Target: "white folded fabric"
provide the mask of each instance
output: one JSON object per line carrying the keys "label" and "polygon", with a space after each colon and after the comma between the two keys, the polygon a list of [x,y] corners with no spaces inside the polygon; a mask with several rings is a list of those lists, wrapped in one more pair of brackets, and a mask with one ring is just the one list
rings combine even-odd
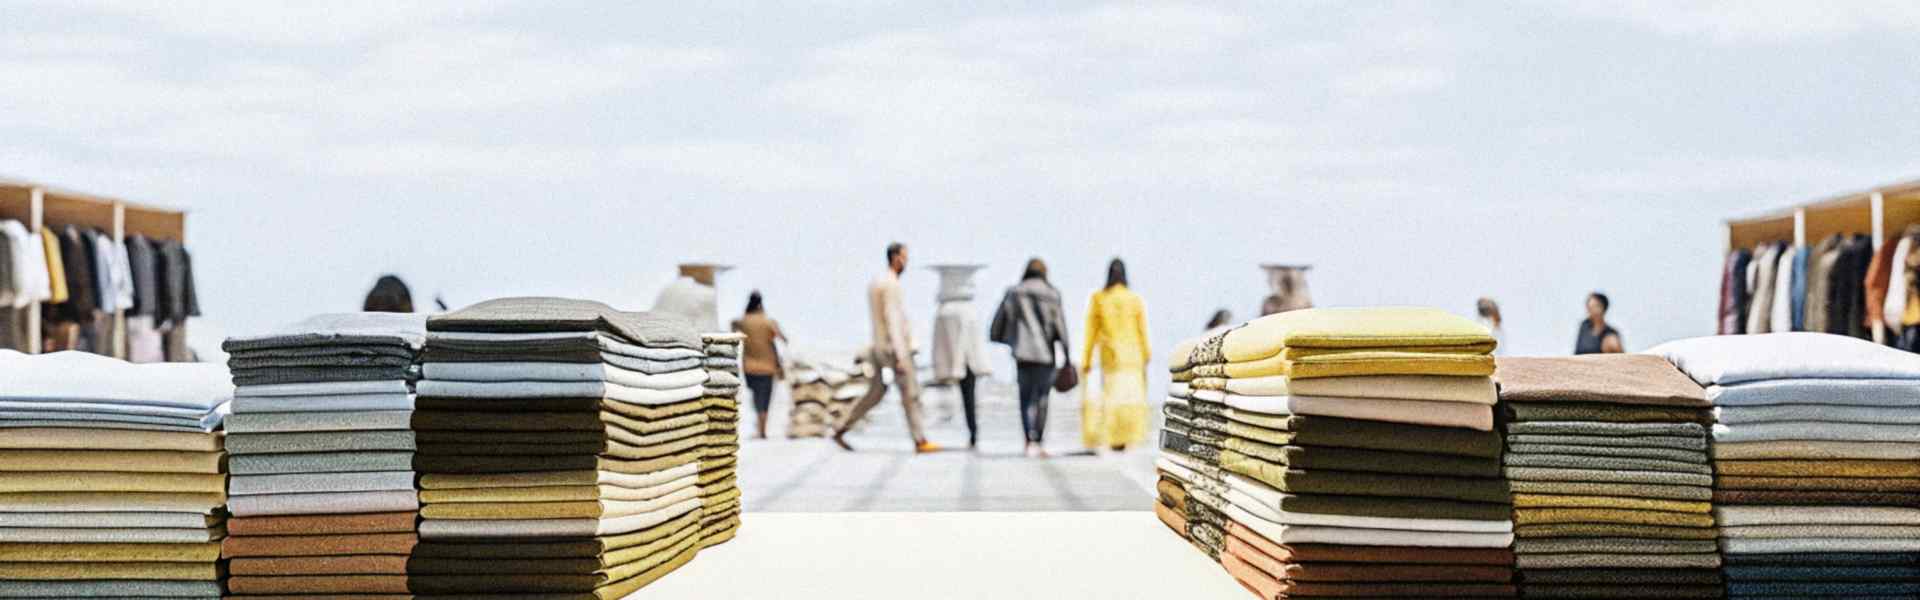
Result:
{"label": "white folded fabric", "polygon": [[185,512],[58,512],[14,513],[0,512],[0,528],[136,528],[159,529],[206,529],[210,524],[211,518],[207,513]]}
{"label": "white folded fabric", "polygon": [[1920,380],[1896,379],[1857,379],[1798,378],[1755,381],[1735,384],[1708,386],[1705,390],[1706,398],[1717,407],[1762,406],[1788,404],[1864,406],[1920,406]]}
{"label": "white folded fabric", "polygon": [[1466,533],[1291,525],[1281,525],[1265,520],[1234,504],[1228,504],[1224,510],[1234,522],[1249,528],[1268,540],[1278,544],[1324,543],[1330,544],[1375,546],[1446,547],[1477,548],[1505,548],[1512,544],[1515,535],[1509,533]]}
{"label": "white folded fabric", "polygon": [[1273,415],[1310,415],[1490,431],[1493,425],[1493,407],[1489,405],[1459,402],[1444,402],[1409,400],[1296,396],[1249,396],[1228,393],[1223,401],[1231,408]]}
{"label": "white folded fabric", "polygon": [[1665,357],[1698,383],[1723,385],[1762,380],[1820,378],[1843,379],[1920,379],[1920,356],[1848,336],[1806,332],[1790,332],[1753,335],[1700,337],[1669,342],[1650,349],[1647,353]]}
{"label": "white folded fabric", "polygon": [[195,407],[182,407],[114,402],[108,403],[77,402],[43,399],[12,399],[0,401],[0,411],[53,411],[79,413],[125,415],[180,418],[197,420],[208,414],[209,410]]}
{"label": "white folded fabric", "polygon": [[642,405],[668,404],[701,398],[704,393],[703,385],[696,385],[674,390],[661,390],[637,388],[609,382],[462,382],[431,380],[423,380],[417,383],[418,395],[425,397],[442,397],[480,400],[491,399],[555,398],[604,398]]}
{"label": "white folded fabric", "polygon": [[209,411],[235,397],[230,373],[224,365],[208,363],[164,363],[136,364],[91,353],[70,351],[31,355],[5,349],[0,354],[0,399],[160,405],[193,408]]}
{"label": "white folded fabric", "polygon": [[235,398],[250,397],[328,396],[337,395],[393,394],[407,394],[411,392],[406,381],[398,380],[381,380],[377,381],[351,381],[253,385],[238,387],[234,392]]}
{"label": "white folded fabric", "polygon": [[0,543],[203,543],[217,541],[225,537],[225,528],[220,527],[179,528],[131,528],[109,529],[59,528],[0,528]]}
{"label": "white folded fabric", "polygon": [[412,491],[414,487],[414,474],[409,471],[390,472],[365,472],[256,475],[234,475],[229,478],[229,495],[234,497],[272,494],[293,494],[391,491]]}
{"label": "white folded fabric", "polygon": [[1823,537],[1858,539],[1879,539],[1886,538],[1909,539],[1920,538],[1920,526],[1884,525],[1851,525],[1817,524],[1813,525],[1757,525],[1722,527],[1719,535],[1724,539],[1793,539]]}
{"label": "white folded fabric", "polygon": [[590,480],[593,484],[615,486],[632,489],[646,489],[674,482],[699,473],[701,466],[695,463],[643,474],[629,474],[601,471],[583,472],[577,483],[557,483],[553,477],[554,473],[497,474],[477,475],[423,474],[420,483],[421,489],[473,489],[515,487],[544,487],[560,485],[587,485]]}
{"label": "white folded fabric", "polygon": [[419,532],[422,539],[450,539],[516,537],[577,537],[615,535],[637,531],[671,520],[689,512],[700,510],[704,503],[698,498],[692,498],[652,512],[610,519],[543,519],[521,520],[458,520],[426,519],[421,522]]}
{"label": "white folded fabric", "polygon": [[1186,482],[1194,481],[1197,477],[1196,473],[1190,469],[1167,458],[1168,455],[1163,455],[1155,461],[1156,468],[1166,472],[1176,478]]}
{"label": "white folded fabric", "polygon": [[1281,510],[1282,500],[1285,494],[1235,475],[1227,475],[1225,479],[1229,489],[1225,499],[1258,517],[1279,525],[1297,525],[1414,531],[1478,533],[1511,533],[1514,527],[1511,520],[1494,521],[1400,518],[1294,513]]}
{"label": "white folded fabric", "polygon": [[352,394],[293,396],[245,396],[236,398],[232,404],[234,414],[261,413],[385,411],[390,410],[414,410],[414,396],[406,393],[391,394]]}
{"label": "white folded fabric", "polygon": [[1780,506],[1720,505],[1714,507],[1717,523],[1724,527],[1735,527],[1761,525],[1887,525],[1920,526],[1920,509],[1896,507],[1839,506]]}
{"label": "white folded fabric", "polygon": [[1168,384],[1168,395],[1183,398],[1188,396],[1191,392],[1190,384],[1185,382],[1173,382]]}
{"label": "white folded fabric", "polygon": [[1473,377],[1414,375],[1393,375],[1389,376],[1359,376],[1316,378],[1293,380],[1283,376],[1225,379],[1225,391],[1252,396],[1308,396],[1464,402],[1489,405],[1495,404],[1499,395],[1491,377]]}
{"label": "white folded fabric", "polygon": [[708,379],[707,371],[698,367],[657,374],[644,373],[602,363],[476,362],[453,362],[449,363],[428,363],[423,366],[424,377],[428,380],[470,382],[507,382],[530,381],[553,382],[609,382],[641,389],[672,390],[694,385],[703,385]]}

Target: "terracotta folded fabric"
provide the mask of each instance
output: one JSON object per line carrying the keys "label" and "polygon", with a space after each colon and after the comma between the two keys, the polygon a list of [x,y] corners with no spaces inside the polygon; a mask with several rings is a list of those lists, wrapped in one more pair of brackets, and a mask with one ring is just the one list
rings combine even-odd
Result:
{"label": "terracotta folded fabric", "polygon": [[1187,522],[1183,513],[1178,509],[1162,504],[1156,504],[1154,509],[1157,517],[1176,534],[1183,538],[1187,538]]}
{"label": "terracotta folded fabric", "polygon": [[567,471],[596,470],[632,474],[646,474],[698,462],[698,455],[686,451],[698,446],[699,440],[690,438],[680,452],[642,460],[631,460],[591,456],[441,456],[419,455],[415,458],[416,469],[422,473],[481,474],[541,471]]}
{"label": "terracotta folded fabric", "polygon": [[233,515],[242,517],[291,515],[315,515],[414,511],[419,508],[417,493],[409,490],[388,491],[256,495],[248,496],[236,496],[229,499],[228,508]]}
{"label": "terracotta folded fabric", "polygon": [[1704,514],[1711,513],[1714,507],[1710,502],[1668,500],[1609,496],[1554,495],[1546,494],[1514,494],[1513,501],[1516,511],[1526,509],[1570,508],[1638,510]]}
{"label": "terracotta folded fabric", "polygon": [[1577,446],[1638,448],[1658,448],[1697,451],[1707,451],[1708,437],[1701,435],[1671,436],[1613,436],[1591,435],[1550,435],[1525,434],[1521,435],[1506,435],[1507,444],[1543,444]]}
{"label": "terracotta folded fabric", "polygon": [[449,520],[427,519],[420,524],[421,537],[431,539],[465,539],[538,537],[559,538],[601,536],[628,533],[649,528],[690,512],[699,514],[703,507],[702,500],[695,498],[656,511],[630,516],[602,519],[596,518],[516,519],[490,520]]}
{"label": "terracotta folded fabric", "polygon": [[447,575],[412,574],[409,578],[413,591],[420,594],[547,592],[594,592],[601,587],[645,574],[698,546],[697,530],[689,528],[651,544],[646,555],[634,561],[589,573],[573,574],[538,574],[490,573]]}
{"label": "terracotta folded fabric", "polygon": [[1467,347],[1482,353],[1491,352],[1496,342],[1487,329],[1471,320],[1436,309],[1417,307],[1369,307],[1365,308],[1316,308],[1269,315],[1249,322],[1224,334],[1220,342],[1219,355],[1230,361],[1251,360],[1275,355],[1288,348],[1354,348]]}
{"label": "terracotta folded fabric", "polygon": [[1716,443],[1713,448],[1713,455],[1716,460],[1782,460],[1793,459],[1812,460],[1829,459],[1894,460],[1920,460],[1920,444],[1884,442],[1792,441],[1774,441],[1770,442],[1730,442]]}
{"label": "terracotta folded fabric", "polygon": [[1454,428],[1446,428],[1323,417],[1300,416],[1277,418],[1230,410],[1226,413],[1230,420],[1224,429],[1231,435],[1275,445],[1318,446],[1427,453],[1462,456],[1499,457],[1502,451],[1500,436],[1495,432],[1485,432]]}
{"label": "terracotta folded fabric", "polygon": [[276,595],[323,594],[392,594],[409,592],[409,578],[404,575],[308,575],[286,576],[251,576],[235,575],[227,579],[228,590],[234,594]]}
{"label": "terracotta folded fabric", "polygon": [[1688,407],[1710,407],[1700,386],[1662,357],[1638,354],[1614,354],[1547,358],[1499,358],[1495,378],[1499,385],[1501,400],[1509,402],[1580,402]]}
{"label": "terracotta folded fabric", "polygon": [[1291,563],[1364,563],[1379,564],[1511,566],[1515,559],[1513,552],[1505,548],[1464,548],[1408,547],[1317,544],[1276,544],[1246,526],[1236,523],[1228,523],[1227,534],[1246,543],[1279,560]]}
{"label": "terracotta folded fabric", "polygon": [[424,490],[473,489],[594,485],[610,485],[635,489],[649,488],[699,473],[697,465],[688,463],[661,470],[638,474],[629,474],[590,470],[562,470],[489,474],[451,474],[429,473],[421,475],[420,486]]}
{"label": "terracotta folded fabric", "polygon": [[1361,472],[1468,477],[1499,477],[1503,474],[1500,461],[1484,458],[1345,448],[1290,445],[1278,446],[1241,438],[1227,438],[1224,449],[1281,466],[1299,469],[1319,469]]}
{"label": "terracotta folded fabric", "polygon": [[180,432],[52,427],[0,428],[0,448],[9,449],[173,451],[188,452],[214,452],[222,449],[222,437],[202,432]]}
{"label": "terracotta folded fabric", "polygon": [[170,562],[88,563],[54,562],[0,562],[0,581],[24,580],[43,581],[112,580],[211,581],[219,581],[218,566],[213,562],[178,563]]}
{"label": "terracotta folded fabric", "polygon": [[1523,402],[1501,403],[1505,413],[1510,421],[1584,421],[1607,422],[1681,422],[1709,424],[1715,420],[1711,410],[1700,408],[1572,402],[1562,403],[1529,401]]}
{"label": "terracotta folded fabric", "polygon": [[1284,376],[1292,380],[1302,380],[1315,378],[1387,375],[1426,375],[1476,377],[1491,376],[1495,370],[1494,360],[1490,355],[1358,349],[1289,360],[1284,354],[1258,360],[1228,363],[1223,366],[1225,375],[1229,378]]}
{"label": "terracotta folded fabric", "polygon": [[1559,468],[1509,467],[1504,470],[1508,479],[1519,481],[1551,481],[1642,484],[1689,486],[1712,486],[1713,478],[1711,474],[1665,472],[1637,470],[1583,469]]}
{"label": "terracotta folded fabric", "polygon": [[222,527],[201,528],[31,528],[17,527],[0,529],[0,543],[200,543],[218,540],[226,534]]}
{"label": "terracotta folded fabric", "polygon": [[1718,538],[1717,529],[1712,527],[1644,525],[1603,523],[1559,523],[1521,526],[1515,526],[1515,537],[1520,538],[1594,537],[1632,537],[1683,540],[1710,540]]}
{"label": "terracotta folded fabric", "polygon": [[14,543],[0,544],[0,561],[13,562],[125,563],[148,562],[177,563],[212,563],[220,558],[220,542],[204,542],[200,543]]}
{"label": "terracotta folded fabric", "polygon": [[1221,563],[1242,585],[1262,598],[1275,599],[1315,597],[1357,597],[1380,598],[1412,597],[1429,598],[1484,598],[1517,597],[1517,588],[1510,584],[1455,583],[1346,583],[1282,581],[1264,572],[1246,560],[1229,552],[1221,554]]}
{"label": "terracotta folded fabric", "polygon": [[1535,569],[1521,573],[1527,584],[1561,584],[1662,585],[1719,586],[1724,581],[1717,569],[1642,569],[1624,570],[1600,568],[1575,568],[1571,569]]}
{"label": "terracotta folded fabric", "polygon": [[1683,450],[1663,448],[1643,448],[1608,446],[1582,446],[1547,444],[1509,444],[1507,456],[1535,454],[1577,455],[1628,458],[1648,458],[1683,462],[1695,464],[1706,464],[1711,461],[1708,452],[1696,450]]}
{"label": "terracotta folded fabric", "polygon": [[1920,492],[1920,478],[1895,478],[1877,479],[1858,477],[1765,477],[1723,476],[1716,479],[1716,487],[1720,489],[1737,490],[1803,490],[1836,491],[1893,492],[1909,493]]}
{"label": "terracotta folded fabric", "polygon": [[223,493],[158,493],[136,492],[45,492],[31,493],[0,494],[0,512],[178,512],[209,513],[225,505],[228,497]]}
{"label": "terracotta folded fabric", "polygon": [[405,575],[408,571],[408,557],[400,555],[352,555],[346,556],[295,557],[287,558],[240,558],[229,561],[229,572],[234,576],[266,576],[271,577],[317,575]]}
{"label": "terracotta folded fabric", "polygon": [[414,531],[418,514],[412,511],[379,513],[278,516],[236,517],[226,521],[229,534],[238,536],[325,535],[373,533],[410,533]]}
{"label": "terracotta folded fabric", "polygon": [[1566,455],[1554,454],[1525,454],[1509,453],[1504,458],[1506,467],[1519,467],[1649,471],[1713,475],[1713,470],[1708,464],[1647,458],[1628,458],[1573,454]]}
{"label": "terracotta folded fabric", "polygon": [[1514,549],[1517,554],[1604,554],[1608,555],[1713,554],[1719,550],[1718,540],[1670,540],[1664,539],[1595,537],[1591,538],[1532,538],[1516,540]]}
{"label": "terracotta folded fabric", "polygon": [[1306,396],[1248,396],[1228,393],[1223,401],[1231,408],[1276,416],[1309,415],[1443,427],[1458,427],[1485,431],[1491,430],[1493,422],[1493,407],[1473,403],[1386,399],[1312,397]]}
{"label": "terracotta folded fabric", "polygon": [[1392,399],[1457,402],[1493,405],[1498,398],[1492,378],[1424,375],[1388,375],[1386,376],[1336,377],[1293,380],[1283,376],[1247,378],[1194,380],[1192,388],[1222,390],[1237,394],[1253,396],[1291,396]]}
{"label": "terracotta folded fabric", "polygon": [[0,477],[0,493],[77,492],[202,493],[220,493],[225,491],[226,475],[215,474],[169,473],[67,472],[19,472]]}
{"label": "terracotta folded fabric", "polygon": [[1613,496],[1627,498],[1640,498],[1697,501],[1706,501],[1716,498],[1711,488],[1702,486],[1654,485],[1557,481],[1508,481],[1510,488],[1517,494],[1573,495],[1584,496]]}
{"label": "terracotta folded fabric", "polygon": [[1222,451],[1220,461],[1223,468],[1259,481],[1283,492],[1314,494],[1391,497],[1396,498],[1424,498],[1473,502],[1501,503],[1510,501],[1510,494],[1504,480],[1496,478],[1471,478],[1407,475],[1324,470],[1312,471],[1293,469],[1256,459],[1230,450]]}
{"label": "terracotta folded fabric", "polygon": [[58,512],[22,513],[0,513],[0,528],[69,528],[86,529],[109,528],[143,528],[176,529],[207,528],[219,525],[223,519],[214,515],[195,512]]}
{"label": "terracotta folded fabric", "polygon": [[431,504],[423,507],[420,514],[427,519],[472,520],[615,518],[638,515],[660,510],[686,500],[700,498],[700,487],[688,486],[666,495],[643,501],[615,501],[607,500],[572,502],[453,503],[449,504]]}
{"label": "terracotta folded fabric", "polygon": [[418,542],[419,536],[409,533],[384,534],[317,535],[230,537],[222,542],[223,558],[288,557],[303,557],[357,555],[407,555]]}
{"label": "terracotta folded fabric", "polygon": [[1761,525],[1726,527],[1721,528],[1721,537],[1728,539],[1764,539],[1817,538],[1822,537],[1864,539],[1895,538],[1920,538],[1920,526],[1876,525],[1847,525],[1821,524],[1817,525]]}
{"label": "terracotta folded fabric", "polygon": [[1871,524],[1920,526],[1920,509],[1891,507],[1843,506],[1730,506],[1715,506],[1716,520],[1723,526],[1772,525],[1816,525],[1823,524],[1846,525],[1864,525]]}
{"label": "terracotta folded fabric", "polygon": [[413,451],[369,451],[365,452],[327,452],[280,454],[254,454],[229,457],[228,472],[235,475],[249,475],[408,471],[412,469]]}
{"label": "terracotta folded fabric", "polygon": [[1797,490],[1715,490],[1712,494],[1715,505],[1830,505],[1920,507],[1920,493],[1871,492]]}
{"label": "terracotta folded fabric", "polygon": [[197,452],[175,451],[102,450],[0,450],[0,472],[23,472],[36,471],[149,473],[220,474],[225,453],[217,451]]}
{"label": "terracotta folded fabric", "polygon": [[1690,513],[1644,510],[1632,510],[1589,508],[1534,508],[1530,509],[1516,509],[1513,520],[1517,526],[1549,524],[1602,523],[1653,525],[1683,527],[1711,527],[1716,523],[1711,513]]}
{"label": "terracotta folded fabric", "polygon": [[1717,470],[1721,475],[1771,477],[1810,477],[1911,478],[1920,477],[1920,464],[1912,461],[1886,460],[1719,460],[1714,463]]}

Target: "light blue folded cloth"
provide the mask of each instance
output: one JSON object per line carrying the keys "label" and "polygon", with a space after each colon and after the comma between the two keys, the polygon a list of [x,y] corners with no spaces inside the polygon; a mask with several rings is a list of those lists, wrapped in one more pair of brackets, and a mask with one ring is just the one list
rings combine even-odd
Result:
{"label": "light blue folded cloth", "polygon": [[1920,443],[1920,427],[1904,424],[1874,424],[1789,421],[1785,422],[1747,423],[1735,425],[1714,425],[1714,440],[1720,443],[1783,441],[1831,441]]}
{"label": "light blue folded cloth", "polygon": [[1791,332],[1750,335],[1700,337],[1665,343],[1650,349],[1646,353],[1664,357],[1701,385],[1725,385],[1755,381],[1816,378],[1831,379],[1920,379],[1920,354],[1909,353],[1848,336],[1806,332]]}
{"label": "light blue folded cloth", "polygon": [[1852,379],[1803,378],[1758,381],[1727,385],[1709,386],[1706,390],[1707,399],[1716,406],[1752,406],[1786,404],[1804,404],[1870,406],[1920,406],[1920,381],[1900,379]]}
{"label": "light blue folded cloth", "polygon": [[1920,424],[1920,407],[1852,406],[1848,405],[1800,404],[1780,404],[1776,405],[1734,406],[1716,408],[1716,418],[1721,423],[1729,425],[1794,421],[1812,423],[1914,424]]}

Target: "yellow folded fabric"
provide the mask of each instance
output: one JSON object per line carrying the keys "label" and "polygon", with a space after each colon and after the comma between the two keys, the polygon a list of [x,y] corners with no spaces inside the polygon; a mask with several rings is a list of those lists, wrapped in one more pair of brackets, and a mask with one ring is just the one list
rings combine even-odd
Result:
{"label": "yellow folded fabric", "polygon": [[1376,308],[1322,308],[1294,311],[1261,317],[1226,334],[1222,350],[1227,360],[1235,362],[1253,361],[1278,355],[1286,348],[1384,348],[1450,346],[1484,346],[1490,348],[1497,342],[1486,328],[1475,321],[1437,309],[1416,307],[1380,307]]}
{"label": "yellow folded fabric", "polygon": [[0,580],[54,580],[63,581],[86,580],[159,580],[182,581],[219,581],[217,563],[208,561],[188,563],[167,562],[85,563],[51,562],[0,562]]}
{"label": "yellow folded fabric", "polygon": [[216,451],[207,452],[113,450],[85,451],[77,450],[0,450],[0,472],[35,472],[58,471],[181,473],[210,474],[222,474],[224,453]]}
{"label": "yellow folded fabric", "polygon": [[1513,494],[1513,504],[1516,509],[1529,508],[1594,508],[1661,511],[1706,514],[1712,512],[1712,503],[1703,501],[1699,502],[1603,496],[1579,496],[1532,494]]}
{"label": "yellow folded fabric", "polygon": [[23,472],[8,474],[0,478],[0,493],[57,492],[136,492],[159,493],[224,493],[227,476],[218,474],[87,472]]}
{"label": "yellow folded fabric", "polygon": [[1287,347],[1278,355],[1290,360],[1298,360],[1318,357],[1335,356],[1356,352],[1374,351],[1389,352],[1401,352],[1427,354],[1474,355],[1486,355],[1491,353],[1494,347],[1492,343],[1454,346],[1420,346],[1377,348],[1305,348]]}
{"label": "yellow folded fabric", "polygon": [[0,562],[16,563],[37,562],[110,563],[158,562],[167,563],[214,563],[219,559],[222,545],[218,542],[197,543],[0,543]]}
{"label": "yellow folded fabric", "polygon": [[1316,378],[1387,375],[1432,375],[1486,377],[1495,372],[1495,362],[1490,355],[1377,351],[1348,351],[1289,361],[1282,355],[1254,361],[1229,363],[1223,366],[1229,379],[1284,376],[1294,380]]}
{"label": "yellow folded fabric", "polygon": [[196,452],[208,452],[222,450],[221,436],[212,433],[80,428],[20,428],[16,429],[0,429],[0,448],[9,449],[127,450],[158,450]]}
{"label": "yellow folded fabric", "polygon": [[226,493],[70,492],[39,492],[35,493],[0,493],[0,511],[13,512],[78,512],[101,511],[141,512],[193,512],[205,514],[225,506],[227,499]]}
{"label": "yellow folded fabric", "polygon": [[741,490],[735,487],[720,493],[703,497],[703,510],[714,510],[726,505],[741,498]]}

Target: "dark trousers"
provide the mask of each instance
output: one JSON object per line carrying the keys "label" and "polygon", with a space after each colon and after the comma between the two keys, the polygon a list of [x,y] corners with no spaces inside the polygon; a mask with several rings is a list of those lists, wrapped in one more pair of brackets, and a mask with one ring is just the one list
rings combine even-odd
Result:
{"label": "dark trousers", "polygon": [[1041,363],[1020,363],[1017,367],[1017,378],[1022,421],[1027,442],[1042,443],[1047,419],[1048,406],[1055,369],[1053,365]]}
{"label": "dark trousers", "polygon": [[965,375],[958,383],[967,428],[968,428],[970,445],[977,441],[978,428],[976,408],[976,389],[977,377],[968,367]]}
{"label": "dark trousers", "polygon": [[752,395],[752,402],[756,411],[763,414],[769,411],[772,397],[774,377],[770,375],[761,375],[745,374],[746,383]]}

